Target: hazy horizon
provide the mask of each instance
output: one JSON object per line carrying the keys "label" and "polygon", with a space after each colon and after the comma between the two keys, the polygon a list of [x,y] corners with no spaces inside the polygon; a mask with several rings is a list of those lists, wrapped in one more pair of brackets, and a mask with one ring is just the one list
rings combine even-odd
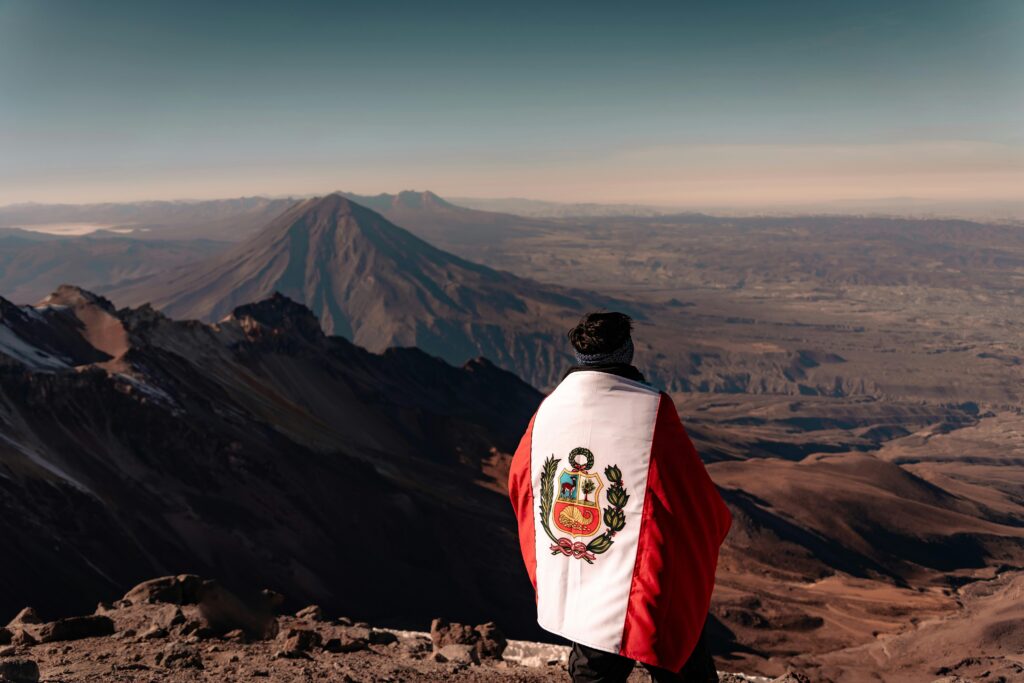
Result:
{"label": "hazy horizon", "polygon": [[941,202],[1019,201],[1024,193],[1024,5],[1010,1],[867,3],[829,7],[816,3],[651,3],[627,10],[613,4],[480,6],[466,3],[359,6],[325,2],[247,3],[244,8],[192,2],[154,3],[0,0],[0,189],[0,203],[76,203],[322,194],[340,188],[365,195],[402,187],[426,187],[444,196],[692,207],[740,207],[870,201],[895,197]]}

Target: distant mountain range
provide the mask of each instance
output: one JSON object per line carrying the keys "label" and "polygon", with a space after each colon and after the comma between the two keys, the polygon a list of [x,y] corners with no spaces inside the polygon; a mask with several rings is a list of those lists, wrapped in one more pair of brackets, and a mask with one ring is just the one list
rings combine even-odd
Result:
{"label": "distant mountain range", "polygon": [[246,197],[233,199],[192,201],[154,201],[90,204],[18,204],[0,207],[0,228],[26,228],[37,229],[41,226],[58,225],[62,223],[93,224],[105,228],[130,228],[132,236],[140,238],[230,240],[257,228],[295,202],[292,198]]}
{"label": "distant mountain range", "polygon": [[521,198],[484,198],[454,197],[450,200],[457,205],[479,210],[506,213],[535,218],[581,218],[634,216],[639,217],[651,217],[679,211],[668,207],[659,207],[641,204],[584,202],[580,203],[558,202]]}
{"label": "distant mountain range", "polygon": [[[375,352],[394,346],[415,346],[455,363],[481,354],[541,387],[553,383],[571,360],[563,334],[584,310],[617,305],[611,300],[591,293],[548,286],[472,263],[430,245],[372,210],[338,194],[302,201],[284,212],[253,237],[203,261],[103,290],[117,303],[130,306],[149,303],[173,317],[217,321],[239,305],[281,293],[312,308],[327,333],[341,335]],[[396,197],[381,201],[393,205]]]}
{"label": "distant mountain range", "polygon": [[127,279],[136,279],[200,260],[226,247],[225,243],[202,239],[177,240],[137,239],[115,235],[93,235],[71,239],[24,231],[0,232],[0,293],[11,300],[19,302],[36,302],[61,282],[76,282],[87,288],[98,288]]}

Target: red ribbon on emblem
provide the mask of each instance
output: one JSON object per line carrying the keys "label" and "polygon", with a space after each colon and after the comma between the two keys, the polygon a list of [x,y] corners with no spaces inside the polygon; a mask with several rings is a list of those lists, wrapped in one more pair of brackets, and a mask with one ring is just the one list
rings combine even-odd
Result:
{"label": "red ribbon on emblem", "polygon": [[595,555],[587,550],[587,546],[583,543],[578,541],[574,542],[567,538],[559,538],[558,543],[550,545],[550,550],[554,553],[560,552],[566,556],[571,556],[577,559],[586,559],[591,561],[595,559]]}

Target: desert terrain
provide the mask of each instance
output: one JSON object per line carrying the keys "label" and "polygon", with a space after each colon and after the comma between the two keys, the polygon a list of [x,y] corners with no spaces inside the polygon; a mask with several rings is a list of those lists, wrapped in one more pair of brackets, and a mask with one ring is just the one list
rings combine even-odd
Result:
{"label": "desert terrain", "polygon": [[[371,465],[361,476],[400,513],[402,533],[431,533],[453,567],[466,551],[440,523],[454,512],[460,529],[501,528],[503,473],[520,424],[568,362],[561,333],[585,307],[623,307],[636,318],[637,363],[653,383],[669,391],[736,520],[722,557],[710,628],[722,670],[776,676],[793,667],[820,681],[1014,680],[1021,666],[1019,596],[1024,557],[1024,420],[1022,410],[1024,228],[1013,224],[860,216],[714,217],[705,215],[526,217],[462,208],[429,192],[372,197],[334,197],[255,227],[218,214],[217,243],[160,267],[95,275],[96,288],[114,301],[105,305],[78,290],[58,290],[49,303],[16,298],[4,323],[34,348],[44,346],[90,381],[59,415],[30,413],[58,381],[37,357],[27,381],[15,345],[5,386],[5,459],[11,479],[6,501],[49,499],[30,480],[54,480],[27,452],[78,481],[103,470],[86,469],[52,425],[71,425],[100,461],[126,463],[155,486],[170,474],[154,469],[129,428],[112,433],[84,407],[114,386],[151,386],[174,400],[119,409],[175,432],[174,405],[227,405],[198,429],[223,445],[171,475],[179,480],[175,516],[160,532],[168,547],[148,549],[114,581],[97,581],[84,561],[71,566],[90,596],[171,568],[165,559],[204,523],[218,536],[259,507],[243,495],[232,509],[208,507],[205,478],[222,475],[217,458],[228,457],[237,487],[279,464],[272,452],[238,435],[257,425],[296,457],[303,471],[279,487],[297,524],[313,514],[291,498],[309,477],[344,477],[344,471],[319,459],[334,452]],[[469,595],[439,571],[437,600],[393,601],[380,608],[332,590],[328,608],[374,623],[423,629],[445,600],[459,599],[457,618],[498,621],[512,637],[539,638],[514,596],[525,596],[514,565],[490,584],[474,571]],[[199,571],[244,584],[272,585],[311,603],[345,545],[372,548],[373,535],[348,541],[330,528],[316,533],[333,551],[307,557],[303,568],[280,565],[289,550],[281,528],[261,531],[274,571],[235,570],[222,577],[228,559],[209,556],[179,571]],[[385,349],[395,345],[419,345],[455,364],[481,354],[533,383],[532,389],[506,374],[461,380],[424,360]],[[18,304],[34,304],[50,320],[46,306],[72,306],[81,324],[74,333],[14,326]],[[328,313],[331,330],[384,354],[361,356],[338,340],[311,336],[309,319]],[[411,367],[424,380],[395,408],[373,386],[395,387]],[[458,473],[445,490],[459,492],[456,512],[422,491],[423,481],[440,486],[453,466]],[[438,403],[435,372],[471,387],[463,399]],[[512,393],[482,413],[473,407],[488,393],[485,381],[501,382]],[[430,419],[445,425],[439,446],[425,453],[418,444]],[[159,230],[149,215],[148,248],[189,244]],[[149,301],[207,324],[172,322],[142,304]],[[332,406],[330,396],[356,382],[346,402],[359,420]],[[111,546],[137,547],[138,530],[109,538]],[[262,557],[251,541],[237,545],[235,557]],[[121,326],[132,343],[113,347],[108,334]],[[78,248],[93,237],[66,239],[69,264]],[[270,297],[281,288],[310,313]],[[494,547],[515,561],[503,535]],[[243,285],[253,302],[231,298]],[[114,317],[100,336],[96,320]],[[373,504],[354,489],[350,500]],[[15,571],[7,585],[27,580]],[[343,515],[344,500],[328,504]]]}

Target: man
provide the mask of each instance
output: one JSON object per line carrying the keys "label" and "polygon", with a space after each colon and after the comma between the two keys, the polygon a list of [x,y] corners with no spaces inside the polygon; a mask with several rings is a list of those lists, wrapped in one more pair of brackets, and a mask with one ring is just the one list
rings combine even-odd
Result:
{"label": "man", "polygon": [[575,682],[625,681],[637,660],[646,665],[655,681],[718,681],[714,665],[702,635],[712,592],[719,548],[729,528],[732,518],[701,462],[668,395],[649,386],[633,364],[632,320],[622,313],[590,313],[568,334],[578,361],[536,411],[513,459],[509,478],[510,493],[518,521],[521,551],[536,592],[539,626],[574,643],[568,667]]}

